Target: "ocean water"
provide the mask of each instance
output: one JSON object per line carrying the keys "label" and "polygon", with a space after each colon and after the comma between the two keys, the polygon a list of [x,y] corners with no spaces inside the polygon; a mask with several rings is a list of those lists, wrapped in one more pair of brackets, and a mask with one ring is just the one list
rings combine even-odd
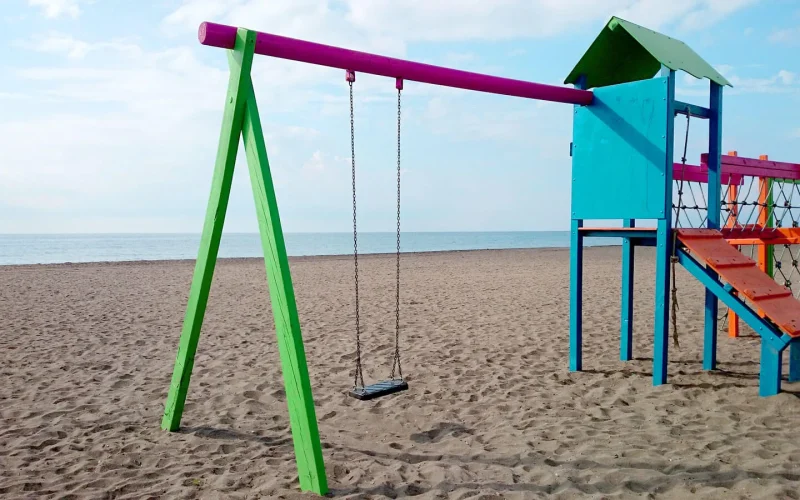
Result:
{"label": "ocean water", "polygon": [[[68,234],[46,235],[0,235],[0,265],[55,263],[190,259],[196,258],[200,239],[200,234]],[[493,249],[556,248],[569,246],[569,231],[556,232],[408,232],[402,234],[401,252],[409,252]],[[351,254],[353,250],[352,233],[287,233],[285,237],[288,254],[294,256]],[[255,233],[224,233],[221,242],[220,257],[259,257],[263,255],[259,235]],[[375,253],[393,253],[395,249],[395,233],[359,233],[359,252],[364,254]],[[618,240],[589,238],[586,245],[619,245]]]}

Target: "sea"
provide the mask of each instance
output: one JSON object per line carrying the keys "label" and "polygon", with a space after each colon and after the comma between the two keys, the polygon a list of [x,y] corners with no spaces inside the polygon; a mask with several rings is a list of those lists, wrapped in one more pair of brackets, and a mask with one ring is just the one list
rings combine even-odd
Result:
{"label": "sea", "polygon": [[[0,265],[126,261],[196,259],[200,240],[200,234],[127,234],[0,234]],[[569,248],[569,231],[515,232],[407,232],[402,234],[401,252],[421,252],[492,249]],[[334,255],[353,254],[353,235],[349,233],[286,233],[285,238],[288,255],[293,256]],[[223,233],[219,255],[223,258],[260,257],[263,255],[259,234],[255,233]],[[387,232],[367,232],[358,234],[359,254],[393,253],[396,249],[396,234]],[[588,238],[586,246],[619,245],[619,240],[602,238]]]}

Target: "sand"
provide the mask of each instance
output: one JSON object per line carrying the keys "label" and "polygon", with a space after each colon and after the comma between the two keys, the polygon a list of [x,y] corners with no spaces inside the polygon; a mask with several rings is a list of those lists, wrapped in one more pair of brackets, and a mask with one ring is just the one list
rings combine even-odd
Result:
{"label": "sand", "polygon": [[[568,252],[564,250],[486,251],[408,255],[403,261],[403,367],[412,388],[406,393],[371,402],[360,402],[344,396],[353,381],[352,261],[344,257],[292,259],[292,267],[332,496],[355,498],[418,496],[422,498],[800,498],[800,384],[783,383],[785,392],[772,398],[758,398],[759,339],[746,327],[738,340],[720,336],[720,371],[701,371],[702,290],[685,271],[679,272],[681,348],[671,350],[669,385],[651,387],[653,256],[645,250],[638,253],[634,362],[618,362],[620,248],[595,248],[586,251],[585,372],[568,372]],[[159,427],[183,317],[194,262],[78,264],[0,267],[0,498],[300,498],[263,263],[257,259],[221,261],[217,269],[181,431],[165,434]],[[393,257],[372,255],[361,260],[366,378],[374,380],[388,376],[394,324]]]}

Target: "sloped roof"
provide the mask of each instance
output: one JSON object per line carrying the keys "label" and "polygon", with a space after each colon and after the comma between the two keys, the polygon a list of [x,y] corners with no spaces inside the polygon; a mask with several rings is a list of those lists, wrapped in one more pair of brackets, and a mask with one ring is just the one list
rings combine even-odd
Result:
{"label": "sloped roof", "polygon": [[586,89],[652,78],[663,65],[673,70],[681,70],[698,78],[711,80],[721,85],[732,86],[726,79],[687,45],[683,42],[613,16],[566,79],[566,84],[576,84],[580,75],[586,75]]}

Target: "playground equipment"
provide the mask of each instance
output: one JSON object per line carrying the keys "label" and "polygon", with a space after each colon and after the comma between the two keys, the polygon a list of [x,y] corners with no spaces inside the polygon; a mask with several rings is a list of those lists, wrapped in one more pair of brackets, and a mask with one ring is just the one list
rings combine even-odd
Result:
{"label": "playground equipment", "polygon": [[255,53],[341,69],[354,76],[358,72],[394,78],[396,87],[404,80],[469,90],[585,106],[593,101],[593,94],[589,91],[497,77],[385,57],[212,23],[203,23],[198,31],[201,44],[227,49],[230,74],[211,192],[176,361],[162,424],[162,429],[174,431],[179,428],[220,242],[240,135],[243,140],[259,224],[286,394],[301,489],[323,494],[328,490],[309,376],[281,224],[250,72]]}
{"label": "playground equipment", "polygon": [[[709,180],[708,208],[719,205],[722,86],[729,83],[683,43],[614,17],[566,80],[578,88],[561,87],[485,75],[380,56],[212,23],[200,24],[199,39],[202,44],[227,49],[230,75],[210,197],[173,375],[161,428],[171,431],[179,429],[220,242],[240,136],[244,144],[258,218],[301,489],[326,494],[327,484],[310,381],[278,209],[250,72],[255,53],[345,70],[350,81],[359,72],[394,78],[397,90],[407,81],[574,105],[570,358],[570,369],[581,370],[581,280],[584,237],[591,236],[623,237],[623,359],[630,359],[634,245],[657,246],[657,272],[654,383],[666,382],[670,257],[674,256],[706,285],[706,343],[704,365],[711,369],[715,364],[717,296],[764,337],[762,352],[762,394],[779,390],[780,354],[797,335],[793,326],[796,299],[733,279],[730,269],[748,269],[747,280],[753,273],[743,254],[729,255],[734,249],[719,236],[720,210],[707,210],[707,229],[672,231],[673,121],[676,112],[710,120],[709,153],[703,166],[682,166],[686,179]],[[707,109],[674,100],[675,70],[682,70],[711,81],[711,104]],[[584,228],[583,221],[591,219],[623,219],[623,229]],[[800,373],[800,352],[792,342],[792,377]],[[635,219],[658,219],[656,229],[635,228]],[[759,305],[764,318],[733,293],[736,291]],[[714,266],[708,270],[689,254],[690,250]],[[740,174],[732,170],[730,184],[737,184]],[[354,253],[357,257],[357,230],[354,219]],[[730,278],[724,287],[715,274]],[[604,197],[627,202],[609,204]],[[724,253],[723,259],[714,260],[715,252]],[[660,78],[651,78],[665,65]],[[351,145],[354,150],[354,133],[351,127]]]}
{"label": "playground equipment", "polygon": [[[780,392],[783,350],[790,349],[789,381],[800,381],[800,303],[784,285],[791,285],[788,277],[780,285],[771,277],[770,245],[800,243],[797,221],[786,187],[794,194],[800,165],[721,155],[722,88],[730,83],[682,42],[619,19],[612,19],[566,80],[579,88],[594,88],[594,103],[575,109],[574,129],[571,246],[570,370],[582,370],[582,291],[583,239],[587,237],[623,237],[620,359],[632,360],[633,253],[636,246],[656,247],[655,327],[652,383],[659,386],[667,381],[670,304],[670,283],[675,263],[680,263],[706,287],[703,368],[710,371],[716,367],[718,299],[730,309],[732,326],[742,319],[762,338],[759,394],[766,397]],[[676,114],[698,119],[709,120],[709,147],[699,166],[686,164],[686,142],[682,163],[673,162],[674,122]],[[710,81],[709,107],[697,106],[675,100],[675,74],[680,70]],[[594,219],[622,219],[622,228],[584,228],[584,221]],[[757,244],[760,256],[758,264],[732,246]],[[636,219],[656,219],[656,228],[636,228]],[[758,200],[753,200],[745,186],[753,187],[755,178],[760,178]],[[776,214],[775,196],[784,196],[783,214]],[[778,227],[789,217],[793,228]],[[792,256],[791,268],[797,271],[798,261]],[[723,184],[727,186],[724,202],[721,193]],[[783,271],[783,263],[774,267]]]}
{"label": "playground equipment", "polygon": [[353,92],[353,85],[355,81],[355,73],[351,71],[346,71],[346,78],[349,88],[350,117],[351,160],[353,207],[354,274],[355,308],[355,330],[356,350],[354,383],[349,395],[360,400],[368,400],[406,390],[408,385],[403,376],[400,355],[400,289],[401,187],[401,94],[403,87],[403,81],[400,77],[396,79],[397,99],[397,178],[396,270],[395,321],[395,336],[394,351],[391,372],[389,379],[367,386],[364,385],[362,362],[359,296],[357,206],[355,147],[355,120]]}

